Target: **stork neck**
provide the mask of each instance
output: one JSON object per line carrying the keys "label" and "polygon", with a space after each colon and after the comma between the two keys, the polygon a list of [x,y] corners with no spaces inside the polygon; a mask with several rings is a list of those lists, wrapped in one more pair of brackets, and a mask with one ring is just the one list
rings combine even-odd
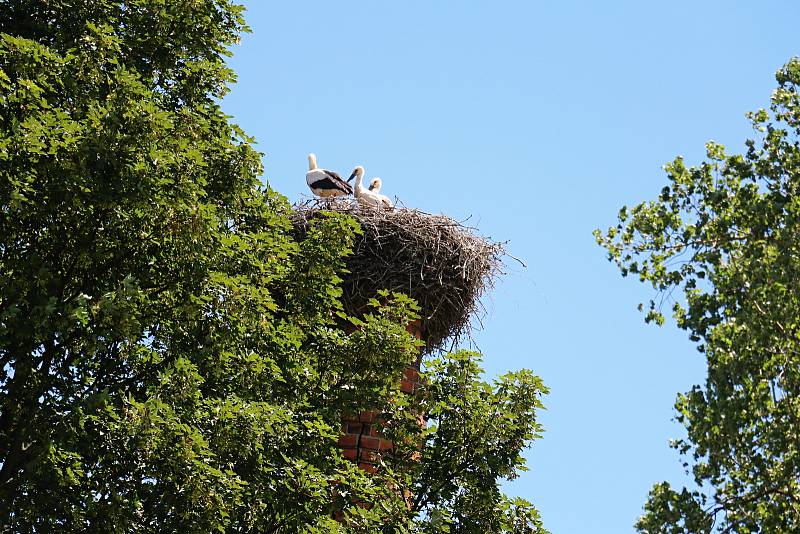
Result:
{"label": "stork neck", "polygon": [[309,170],[313,170],[317,169],[317,165],[316,158],[315,154],[309,154],[308,156]]}

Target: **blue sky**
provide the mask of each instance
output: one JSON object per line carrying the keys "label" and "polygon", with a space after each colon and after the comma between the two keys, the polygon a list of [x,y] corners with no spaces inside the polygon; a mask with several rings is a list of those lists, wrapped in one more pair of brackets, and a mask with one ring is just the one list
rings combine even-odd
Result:
{"label": "blue sky", "polygon": [[652,483],[665,479],[680,483],[684,478],[677,455],[667,444],[682,431],[672,420],[675,395],[704,380],[703,357],[672,323],[662,328],[644,325],[635,305],[654,293],[631,279],[622,279],[592,238],[592,229],[613,224],[619,207],[655,197],[666,181],[660,166],[680,154],[693,164],[702,160],[705,142],[712,139],[738,152],[752,132],[743,113],[768,105],[775,70],[800,50],[797,29],[800,5],[795,2],[437,2],[248,2],[247,19],[254,32],[246,36],[231,62],[240,79],[223,106],[265,152],[265,181],[293,201],[309,193],[304,181],[307,152],[316,152],[321,166],[346,173],[359,163],[384,180],[384,192],[411,207],[468,220],[485,236],[508,243],[509,251],[526,262],[527,269],[510,262],[507,273],[486,300],[487,314],[474,340],[485,355],[489,376],[525,366],[537,372],[551,389],[541,418],[547,433],[527,452],[530,470],[506,489],[534,501],[553,533],[630,533]]}

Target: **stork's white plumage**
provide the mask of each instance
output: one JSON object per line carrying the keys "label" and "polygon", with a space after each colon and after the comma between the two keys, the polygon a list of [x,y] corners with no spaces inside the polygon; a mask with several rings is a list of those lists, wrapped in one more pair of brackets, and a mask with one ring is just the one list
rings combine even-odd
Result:
{"label": "stork's white plumage", "polygon": [[382,185],[382,179],[376,177],[371,180],[370,184],[369,191],[373,193],[379,197],[384,207],[394,208],[394,206],[392,201],[386,196],[380,193]]}
{"label": "stork's white plumage", "polygon": [[318,169],[317,164],[316,157],[313,153],[308,155],[309,169],[306,175],[307,184],[315,195],[325,198],[349,195],[353,193],[353,188],[336,173],[332,171],[324,169]]}
{"label": "stork's white plumage", "polygon": [[[364,188],[362,182],[365,169],[361,166],[357,166],[348,180],[348,182],[355,178],[354,195],[360,204],[375,207],[388,208],[392,208],[393,204],[389,198],[379,193],[381,182],[379,178],[373,179],[369,189]],[[377,191],[372,189],[376,184],[377,180]]]}

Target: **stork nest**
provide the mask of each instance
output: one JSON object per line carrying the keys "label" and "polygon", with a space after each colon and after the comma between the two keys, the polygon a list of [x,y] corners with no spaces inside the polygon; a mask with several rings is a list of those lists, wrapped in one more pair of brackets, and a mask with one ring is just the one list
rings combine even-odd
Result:
{"label": "stork nest", "polygon": [[353,216],[361,226],[363,234],[356,236],[352,254],[346,259],[348,272],[343,274],[343,304],[347,312],[356,315],[364,312],[370,299],[375,298],[380,290],[400,292],[414,298],[420,307],[427,351],[442,349],[449,341],[454,345],[470,334],[473,319],[480,321],[484,311],[480,299],[501,271],[502,259],[506,254],[503,244],[491,242],[475,234],[475,230],[443,215],[433,215],[407,208],[385,209],[362,207],[350,202],[311,201],[294,207],[291,217],[297,236],[304,235],[311,220],[323,211],[333,211]]}

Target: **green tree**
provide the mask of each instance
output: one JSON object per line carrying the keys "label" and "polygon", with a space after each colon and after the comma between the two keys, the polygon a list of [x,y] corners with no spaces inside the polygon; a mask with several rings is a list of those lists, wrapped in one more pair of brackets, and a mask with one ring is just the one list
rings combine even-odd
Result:
{"label": "green tree", "polygon": [[794,58],[779,71],[770,109],[749,113],[757,139],[747,141],[745,155],[728,155],[720,144],[707,143],[707,162],[688,168],[680,157],[665,167],[669,182],[656,200],[620,210],[619,224],[596,237],[625,275],[637,275],[641,281],[651,283],[660,296],[649,303],[646,320],[662,323],[661,304],[677,291],[673,310],[678,326],[687,331],[707,360],[708,373],[705,384],[677,397],[677,419],[687,427],[687,437],[673,442],[698,486],[676,490],[666,482],[655,485],[636,528],[645,533],[714,532],[800,532],[800,94],[800,60]]}
{"label": "green tree", "polygon": [[[260,184],[261,162],[248,137],[225,117],[218,104],[235,77],[224,62],[229,49],[246,29],[241,8],[226,0],[0,0],[0,529],[9,532],[520,532],[542,532],[538,516],[529,503],[502,496],[497,484],[525,467],[520,452],[540,431],[534,416],[545,390],[537,378],[526,372],[507,375],[491,387],[481,381],[476,354],[458,353],[430,362],[428,393],[413,397],[398,395],[399,377],[419,348],[404,326],[415,317],[415,305],[401,295],[389,296],[360,319],[342,313],[339,278],[358,227],[352,220],[333,213],[316,220],[303,240],[292,237],[287,199]],[[365,473],[343,459],[337,444],[341,416],[368,408],[381,410],[398,451],[376,475]],[[340,327],[344,320],[360,327],[348,337]],[[421,428],[417,413],[430,412],[430,425]],[[409,506],[406,490],[420,499]],[[335,511],[344,513],[344,522],[333,521]]]}

